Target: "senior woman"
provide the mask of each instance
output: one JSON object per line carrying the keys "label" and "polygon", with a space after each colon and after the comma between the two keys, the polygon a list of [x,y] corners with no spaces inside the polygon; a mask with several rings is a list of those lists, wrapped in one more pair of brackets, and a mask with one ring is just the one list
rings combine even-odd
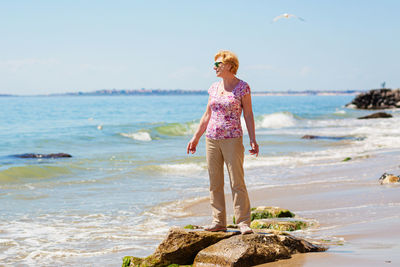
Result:
{"label": "senior woman", "polygon": [[243,160],[244,162],[244,148],[242,138],[243,134],[240,120],[242,109],[250,141],[251,150],[249,150],[250,154],[258,156],[259,149],[256,141],[254,120],[251,101],[250,88],[248,84],[244,81],[239,79],[235,76],[237,72],[239,64],[238,59],[235,54],[229,51],[220,51],[215,56],[214,68],[217,77],[223,80],[212,84],[208,91],[209,98],[206,110],[200,121],[199,127],[190,141],[187,146],[187,153],[195,153],[197,144],[202,135],[206,130],[206,154],[210,183],[210,200],[212,209],[213,219],[212,224],[204,228],[207,231],[226,231],[226,212],[224,190],[224,163],[226,164],[229,175],[236,221],[242,234],[253,233],[249,226],[251,221],[250,210],[250,203],[244,179]]}

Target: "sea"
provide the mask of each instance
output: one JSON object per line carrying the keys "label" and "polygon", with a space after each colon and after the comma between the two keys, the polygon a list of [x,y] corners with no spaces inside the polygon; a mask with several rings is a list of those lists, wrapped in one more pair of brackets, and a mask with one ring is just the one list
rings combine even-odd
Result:
{"label": "sea", "polygon": [[[181,226],[198,223],[185,213],[184,206],[208,197],[208,176],[205,158],[205,144],[203,136],[194,155],[187,155],[186,147],[193,134],[206,107],[208,95],[97,96],[34,96],[0,97],[0,266],[94,266],[121,266],[123,256],[146,256],[152,253],[171,226]],[[246,152],[244,167],[248,191],[259,188],[317,182],[303,175],[298,178],[292,173],[307,170],[312,172],[312,168],[322,163],[336,163],[365,156],[376,151],[400,148],[400,111],[396,109],[386,111],[395,117],[388,119],[360,120],[356,118],[372,112],[344,107],[355,95],[284,95],[280,96],[254,95],[252,98],[257,140],[260,146],[260,153],[257,158],[248,154],[249,141],[243,117],[244,141]],[[25,153],[47,154],[54,153],[69,153],[72,158],[18,158]],[[305,135],[320,136],[313,139],[303,139]],[[226,176],[226,193],[231,190]]]}

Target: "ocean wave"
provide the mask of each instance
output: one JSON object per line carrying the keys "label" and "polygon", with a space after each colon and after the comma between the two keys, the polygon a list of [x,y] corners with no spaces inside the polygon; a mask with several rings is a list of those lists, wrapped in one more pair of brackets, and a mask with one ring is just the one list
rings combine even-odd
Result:
{"label": "ocean wave", "polygon": [[206,170],[206,165],[205,161],[200,163],[187,163],[169,164],[151,165],[140,167],[139,169],[146,171],[165,173],[175,173],[181,175],[191,175],[194,173],[202,172]]}
{"label": "ocean wave", "polygon": [[0,182],[18,182],[22,180],[26,181],[26,179],[44,179],[56,177],[68,174],[72,171],[69,168],[65,167],[54,166],[44,165],[39,166],[37,165],[27,165],[25,166],[11,167],[7,169],[0,171]]}
{"label": "ocean wave", "polygon": [[292,113],[288,112],[276,112],[278,113],[266,114],[259,116],[257,116],[255,121],[256,129],[265,128],[270,128],[274,129],[290,127],[296,126],[298,119]]}
{"label": "ocean wave", "polygon": [[336,111],[332,114],[342,116],[347,114],[348,113],[344,110],[340,109],[336,109]]}
{"label": "ocean wave", "polygon": [[187,135],[194,134],[199,124],[198,122],[187,122],[185,123],[169,123],[165,125],[156,127],[154,129],[156,132],[162,135],[171,136],[182,136]]}
{"label": "ocean wave", "polygon": [[129,133],[120,133],[121,136],[133,139],[133,140],[144,141],[151,141],[152,139],[151,134],[145,131],[137,131],[139,132]]}

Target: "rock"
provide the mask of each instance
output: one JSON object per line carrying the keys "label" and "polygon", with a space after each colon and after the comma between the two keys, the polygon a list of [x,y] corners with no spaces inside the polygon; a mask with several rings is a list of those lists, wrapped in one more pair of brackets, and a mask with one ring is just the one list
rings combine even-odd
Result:
{"label": "rock", "polygon": [[394,176],[396,175],[384,173],[379,179],[379,181],[381,185],[383,184],[387,184],[396,183],[400,182],[400,177],[398,176]]}
{"label": "rock", "polygon": [[400,89],[394,90],[383,88],[385,89],[377,89],[368,91],[368,92],[357,95],[354,100],[350,103],[345,106],[353,108],[354,106],[359,109],[384,109],[400,107]]}
{"label": "rock", "polygon": [[309,223],[306,222],[301,220],[294,220],[270,219],[258,219],[253,221],[252,220],[250,227],[254,229],[269,229],[281,231],[290,231],[301,230],[306,228],[309,227]]}
{"label": "rock", "polygon": [[337,136],[339,137],[331,136],[323,136],[309,135],[305,135],[300,139],[317,139],[334,140],[361,140],[364,139],[359,137],[345,136]]}
{"label": "rock", "polygon": [[286,209],[278,208],[280,207],[276,207],[258,206],[260,207],[252,208],[251,211],[251,216],[252,220],[258,219],[271,218],[291,218],[295,216],[295,214]]}
{"label": "rock", "polygon": [[[280,207],[274,207],[261,206],[257,207],[251,208],[251,221],[257,219],[276,218],[293,217],[295,216],[295,214],[286,209],[278,208]],[[235,218],[233,215],[233,224],[235,224]]]}
{"label": "rock", "polygon": [[186,225],[184,228],[184,229],[188,229],[192,230],[197,229],[202,229],[202,227],[200,226],[194,225],[188,224],[190,225]]}
{"label": "rock", "polygon": [[31,153],[28,153],[24,154],[14,155],[15,157],[22,158],[66,158],[73,157],[69,154],[63,153],[43,154],[37,154]]}
{"label": "rock", "polygon": [[310,135],[305,135],[300,139],[316,139],[320,138],[320,136]]}
{"label": "rock", "polygon": [[128,257],[130,256],[124,258],[124,263],[129,262],[128,266],[167,266],[171,264],[187,265],[192,263],[197,253],[203,249],[224,239],[231,237],[239,233],[240,232],[218,232],[196,231],[191,231],[178,228],[171,228],[165,239],[160,244],[154,253],[154,254],[146,258]]}
{"label": "rock", "polygon": [[327,248],[313,244],[309,242],[289,235],[257,234],[250,234],[248,235],[238,235],[221,241],[200,251],[194,260],[193,267],[200,266],[253,266],[282,259],[287,259],[291,257],[291,254],[299,253],[325,251]]}
{"label": "rock", "polygon": [[360,117],[357,119],[366,119],[383,118],[389,118],[393,117],[392,115],[384,112],[376,112],[378,113],[374,113],[366,116]]}

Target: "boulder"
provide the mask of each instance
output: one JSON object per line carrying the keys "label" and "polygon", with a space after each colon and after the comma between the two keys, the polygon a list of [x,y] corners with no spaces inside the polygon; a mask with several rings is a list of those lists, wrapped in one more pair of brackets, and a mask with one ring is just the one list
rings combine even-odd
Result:
{"label": "boulder", "polygon": [[24,154],[14,155],[15,157],[20,158],[68,158],[72,157],[70,154],[62,153],[43,154],[28,153]]}
{"label": "boulder", "polygon": [[360,117],[357,119],[367,119],[384,118],[389,118],[393,117],[392,115],[384,112],[376,112],[378,113],[374,113],[366,116]]}
{"label": "boulder", "polygon": [[[258,207],[251,208],[251,221],[255,220],[256,219],[279,218],[283,218],[288,217],[290,218],[295,216],[295,214],[286,209],[283,209],[279,207],[260,206]],[[234,216],[233,218],[233,224],[237,223],[236,222]]]}
{"label": "boulder", "polygon": [[300,220],[290,219],[292,218],[285,219],[279,218],[281,219],[259,219],[252,221],[250,227],[254,229],[270,229],[280,231],[290,231],[301,230],[309,227],[310,225],[308,222]]}
{"label": "boulder", "polygon": [[225,239],[200,251],[194,260],[193,267],[200,266],[253,266],[282,259],[289,259],[293,253],[300,253],[325,251],[327,248],[313,244],[307,241],[288,235],[260,234],[250,234],[248,235],[240,235]]}
{"label": "boulder", "polygon": [[144,258],[130,257],[128,256],[123,259],[125,266],[144,266],[148,267],[153,266],[167,266],[171,264],[187,265],[192,264],[195,257],[198,252],[205,248],[222,240],[233,236],[240,233],[236,231],[230,232],[210,232],[201,230],[199,231],[191,231],[178,228],[171,228],[166,237],[160,244],[152,256]]}
{"label": "boulder", "polygon": [[384,173],[379,179],[379,181],[381,185],[383,184],[387,184],[396,183],[400,182],[400,177],[398,176],[396,176],[392,174]]}
{"label": "boulder", "polygon": [[344,140],[361,140],[364,138],[349,136],[323,136],[309,135],[305,135],[300,139],[316,139],[333,140],[337,141]]}
{"label": "boulder", "polygon": [[273,218],[291,218],[295,216],[295,214],[286,209],[283,209],[279,207],[260,206],[251,209],[251,216],[252,220],[256,219]]}
{"label": "boulder", "polygon": [[385,89],[379,89],[371,90],[367,92],[357,95],[354,100],[350,103],[345,106],[349,107],[355,107],[359,109],[379,109],[400,108],[400,89],[393,90],[384,88]]}

